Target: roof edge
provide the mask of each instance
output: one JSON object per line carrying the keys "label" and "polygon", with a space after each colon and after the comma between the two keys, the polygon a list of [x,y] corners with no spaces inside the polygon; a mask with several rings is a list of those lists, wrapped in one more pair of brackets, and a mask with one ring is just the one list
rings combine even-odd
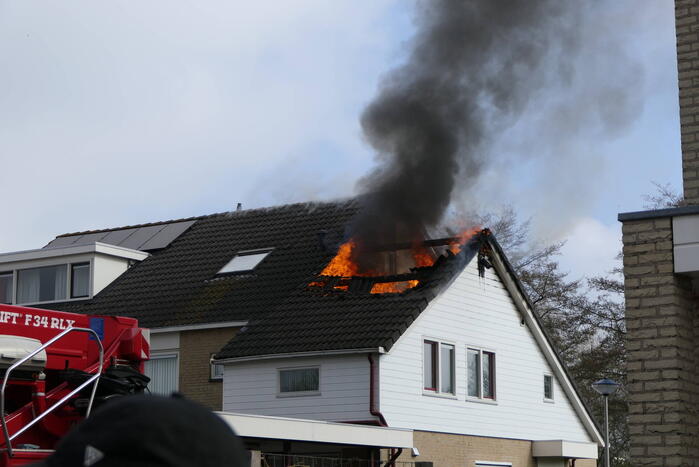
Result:
{"label": "roof edge", "polygon": [[250,361],[275,359],[290,358],[312,357],[317,356],[343,355],[352,354],[375,353],[383,354],[387,351],[382,347],[372,347],[370,348],[349,349],[327,350],[285,353],[234,357],[228,357],[218,358],[218,354],[214,356],[214,360],[218,363],[234,363]]}
{"label": "roof edge", "polygon": [[58,238],[109,232],[128,229],[154,226],[200,220],[212,217],[226,215],[232,215],[238,213],[251,213],[264,210],[280,209],[302,205],[324,205],[328,204],[353,202],[357,199],[350,197],[348,198],[339,198],[335,200],[325,201],[313,201],[283,204],[283,205],[263,207],[248,209],[238,211],[234,210],[176,219],[146,223],[120,226],[107,228],[73,232],[60,234],[54,238]]}
{"label": "roof edge", "polygon": [[695,205],[691,206],[685,206],[669,208],[649,210],[628,212],[618,214],[618,221],[621,222],[650,219],[666,217],[682,216],[686,215],[699,214],[699,205]]}

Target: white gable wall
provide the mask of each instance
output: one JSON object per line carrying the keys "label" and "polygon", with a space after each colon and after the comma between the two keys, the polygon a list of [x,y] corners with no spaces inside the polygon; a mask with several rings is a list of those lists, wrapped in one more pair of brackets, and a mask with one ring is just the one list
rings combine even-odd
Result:
{"label": "white gable wall", "polygon": [[[575,441],[592,441],[554,375],[554,403],[545,402],[543,395],[543,374],[553,374],[543,354],[526,326],[520,325],[521,317],[509,294],[493,269],[487,270],[485,278],[479,278],[475,258],[444,293],[435,299],[387,354],[380,357],[380,409],[390,426],[420,430],[533,440],[560,439]],[[446,341],[456,345],[456,397],[441,397],[423,394],[422,343],[424,338]],[[496,404],[466,400],[466,346],[485,348],[496,353]]]}
{"label": "white gable wall", "polygon": [[[252,414],[331,421],[360,421],[373,419],[369,411],[369,362],[366,354],[328,356],[320,358],[288,358],[229,363],[225,365],[223,393],[223,411]],[[283,368],[320,366],[320,395],[282,396],[278,395],[278,369]]]}

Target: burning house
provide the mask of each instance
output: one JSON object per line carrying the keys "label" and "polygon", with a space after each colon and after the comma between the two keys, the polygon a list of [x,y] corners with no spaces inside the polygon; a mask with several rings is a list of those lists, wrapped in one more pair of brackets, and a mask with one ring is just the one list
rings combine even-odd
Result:
{"label": "burning house", "polygon": [[[151,329],[151,358],[147,366],[153,392],[178,391],[217,410],[244,438],[249,449],[273,464],[299,461],[317,465],[348,458],[367,466],[391,461],[430,465],[512,465],[541,466],[594,465],[601,436],[550,343],[494,235],[480,227],[452,237],[377,244],[354,250],[354,223],[361,218],[361,199],[341,202],[300,204],[239,211],[159,223],[60,235],[39,250],[2,254],[3,302],[92,314],[132,316]],[[36,273],[67,270],[65,281],[54,283],[34,298],[19,293]],[[114,254],[139,258],[117,270]],[[100,251],[100,258],[90,259],[84,251]],[[357,263],[356,252],[370,256]],[[84,293],[73,294],[78,283]]]}

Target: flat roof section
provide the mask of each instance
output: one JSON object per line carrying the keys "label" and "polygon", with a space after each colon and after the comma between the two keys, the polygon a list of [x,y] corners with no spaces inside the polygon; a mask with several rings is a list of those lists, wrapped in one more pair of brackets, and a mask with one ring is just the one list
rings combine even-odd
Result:
{"label": "flat roof section", "polygon": [[413,430],[373,426],[289,418],[220,412],[216,413],[231,426],[238,435],[242,437],[276,439],[295,441],[299,441],[390,448],[413,448]]}
{"label": "flat roof section", "polygon": [[618,221],[623,222],[628,221],[650,219],[655,218],[699,214],[699,206],[685,206],[681,207],[640,211],[621,213],[618,214]]}

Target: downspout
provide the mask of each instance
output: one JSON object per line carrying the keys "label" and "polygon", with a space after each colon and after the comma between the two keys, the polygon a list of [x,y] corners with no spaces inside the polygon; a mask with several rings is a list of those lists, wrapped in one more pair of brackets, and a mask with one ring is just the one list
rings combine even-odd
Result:
{"label": "downspout", "polygon": [[[376,408],[376,401],[375,392],[377,381],[377,365],[373,354],[369,353],[368,357],[370,365],[370,414],[373,416],[378,417],[380,426],[387,427],[388,425],[382,413]],[[395,461],[402,452],[402,448],[397,449],[391,448],[390,451],[390,456],[386,464],[386,467],[395,467]]]}
{"label": "downspout", "polygon": [[379,425],[383,427],[387,427],[388,425],[382,413],[377,409],[376,404],[376,399],[375,394],[377,375],[377,366],[373,354],[369,353],[368,357],[370,365],[370,414],[373,416],[378,417],[379,421]]}

